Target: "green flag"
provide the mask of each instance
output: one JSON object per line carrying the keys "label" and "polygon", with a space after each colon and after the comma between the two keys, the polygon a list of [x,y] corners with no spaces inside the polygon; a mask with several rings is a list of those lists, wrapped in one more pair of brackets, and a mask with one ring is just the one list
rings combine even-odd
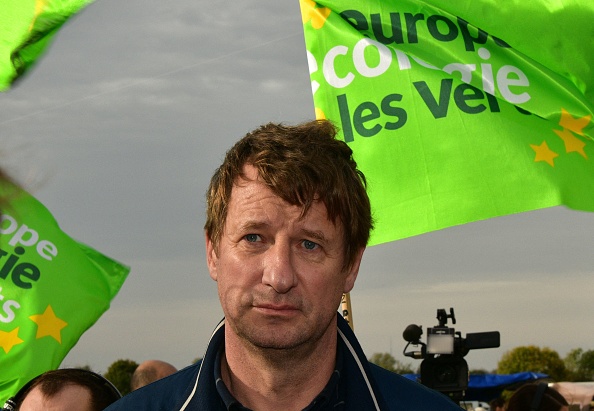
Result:
{"label": "green flag", "polygon": [[109,308],[110,302],[119,290],[129,272],[129,268],[72,239],[62,232],[57,223],[47,209],[33,197],[19,189],[7,183],[0,185],[0,198],[9,199],[3,203],[0,220],[0,371],[0,405],[30,379],[47,370],[57,368],[70,349],[75,345],[81,335]]}
{"label": "green flag", "polygon": [[0,4],[0,91],[4,91],[31,67],[44,51],[58,30],[70,17],[93,0],[3,0]]}
{"label": "green flag", "polygon": [[594,3],[590,0],[547,1],[437,0],[428,1],[414,0],[300,0],[316,117],[332,119],[341,130],[341,135],[354,151],[356,160],[367,177],[376,226],[369,244],[377,244],[473,221],[563,204],[577,210],[594,211],[594,36]]}

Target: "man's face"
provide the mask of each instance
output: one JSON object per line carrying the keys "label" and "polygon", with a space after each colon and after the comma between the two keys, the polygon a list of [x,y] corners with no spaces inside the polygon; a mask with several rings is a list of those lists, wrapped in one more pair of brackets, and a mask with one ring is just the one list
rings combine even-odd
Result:
{"label": "man's face", "polygon": [[247,179],[238,181],[233,187],[226,221],[217,252],[212,242],[206,237],[207,260],[211,277],[218,283],[219,296],[228,326],[240,339],[261,348],[289,349],[316,342],[325,336],[336,335],[335,316],[342,294],[351,290],[355,281],[363,249],[352,268],[345,270],[342,228],[339,222],[336,226],[328,219],[324,204],[316,202],[305,216],[300,219],[301,207],[290,205],[277,196],[258,179],[257,172],[251,165],[244,168]]}
{"label": "man's face", "polygon": [[32,389],[27,395],[19,408],[19,411],[91,411],[91,394],[88,388],[77,385],[68,384],[52,397],[46,397],[38,386]]}

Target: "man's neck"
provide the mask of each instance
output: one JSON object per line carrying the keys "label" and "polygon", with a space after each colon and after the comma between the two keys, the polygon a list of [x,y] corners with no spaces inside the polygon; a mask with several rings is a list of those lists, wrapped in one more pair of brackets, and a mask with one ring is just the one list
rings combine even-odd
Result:
{"label": "man's neck", "polygon": [[324,389],[335,367],[337,341],[335,332],[313,347],[301,347],[289,350],[260,349],[247,346],[245,342],[236,339],[230,335],[226,336],[225,349],[225,355],[221,356],[221,375],[224,383],[235,398],[248,408],[259,411],[278,410],[303,410]]}

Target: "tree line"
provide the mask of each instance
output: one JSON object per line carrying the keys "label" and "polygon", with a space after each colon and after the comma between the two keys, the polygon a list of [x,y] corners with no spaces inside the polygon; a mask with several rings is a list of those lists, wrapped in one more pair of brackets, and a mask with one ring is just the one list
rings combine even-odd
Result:
{"label": "tree line", "polygon": [[[502,374],[510,374],[527,371],[547,374],[553,381],[567,381],[571,382],[594,381],[594,350],[584,350],[580,348],[573,349],[563,358],[554,350],[547,347],[541,347],[530,345],[517,347],[505,352],[499,361],[495,370],[488,371],[483,369],[476,369],[470,370],[470,374],[485,374],[489,373]],[[130,383],[132,375],[138,365],[135,361],[128,359],[118,359],[110,365],[103,376],[114,384],[120,391],[124,395],[130,392]],[[410,363],[404,363],[396,359],[389,353],[374,353],[369,359],[369,361],[395,373],[402,374],[413,374],[419,371]],[[84,368],[90,370],[90,366],[81,366]],[[193,364],[200,359],[194,359]]]}
{"label": "tree line", "polygon": [[[594,381],[594,350],[584,350],[580,348],[573,349],[563,358],[554,350],[547,347],[541,347],[531,345],[517,347],[504,353],[499,361],[495,370],[489,371],[480,369],[470,370],[471,374],[485,374],[489,373],[502,374],[510,374],[527,371],[547,374],[553,381],[567,381],[571,382]],[[410,374],[415,373],[412,364],[399,361],[388,353],[375,353],[368,359],[373,363],[399,374]]]}

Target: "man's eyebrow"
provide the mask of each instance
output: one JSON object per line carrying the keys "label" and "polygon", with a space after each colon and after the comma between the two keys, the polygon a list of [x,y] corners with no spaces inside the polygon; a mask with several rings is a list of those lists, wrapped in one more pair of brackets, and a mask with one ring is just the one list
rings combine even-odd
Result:
{"label": "man's eyebrow", "polygon": [[268,226],[268,224],[264,222],[256,220],[250,220],[245,222],[239,227],[240,231],[259,230],[264,228]]}
{"label": "man's eyebrow", "polygon": [[319,242],[328,242],[327,238],[322,231],[317,230],[313,230],[303,229],[303,233],[308,237],[312,238]]}

